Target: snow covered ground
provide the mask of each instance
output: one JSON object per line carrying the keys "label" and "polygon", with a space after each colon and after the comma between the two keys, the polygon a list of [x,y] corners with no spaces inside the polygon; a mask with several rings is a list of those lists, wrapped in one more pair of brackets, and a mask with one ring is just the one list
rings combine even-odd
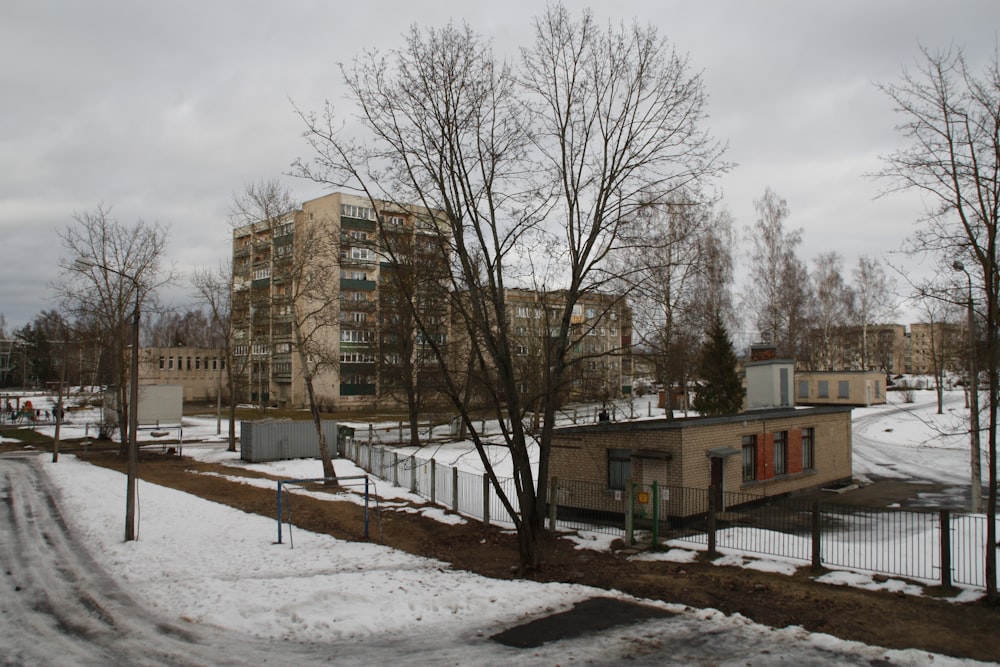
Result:
{"label": "snow covered ground", "polygon": [[[122,475],[63,456],[56,465],[43,455],[24,464],[39,468],[54,488],[62,518],[32,515],[54,533],[62,520],[104,571],[111,572],[136,603],[165,625],[228,638],[202,641],[196,653],[178,652],[170,664],[212,664],[245,648],[248,659],[259,660],[273,646],[272,664],[501,664],[616,664],[626,660],[635,664],[798,665],[846,664],[949,665],[980,664],[916,651],[892,651],[845,641],[795,628],[771,629],[737,616],[646,601],[676,615],[590,636],[563,640],[531,650],[510,648],[489,640],[490,636],[522,622],[571,607],[574,603],[599,595],[625,596],[573,585],[493,580],[450,570],[446,564],[405,554],[378,545],[345,542],[323,535],[295,531],[292,544],[275,545],[275,522],[166,488],[144,483],[139,484],[139,540],[126,543],[121,540],[125,486]],[[890,406],[858,410],[858,431],[867,441],[854,453],[858,475],[883,475],[882,447],[906,447],[907,468],[893,470],[900,476],[957,483],[968,477],[968,446],[961,436],[945,441],[928,436],[927,420],[907,419]],[[185,419],[184,440],[206,440],[207,444],[186,444],[184,454],[241,465],[236,454],[225,452],[213,418]],[[44,642],[17,640],[26,628],[11,624],[10,614],[0,613],[0,652],[9,664],[32,664],[44,650]],[[279,476],[295,478],[315,476],[319,471],[316,461],[293,461],[255,466]],[[0,483],[18,479],[12,459],[0,456]],[[474,467],[480,462],[450,447],[441,454]],[[49,664],[100,664],[100,660],[64,660],[56,653],[47,656]],[[927,413],[931,392],[921,392],[911,412]],[[90,561],[58,563],[56,570],[92,568]],[[407,495],[383,482],[378,490],[382,496]],[[82,424],[66,424],[62,437],[73,438]],[[676,549],[662,557],[683,560],[691,553]],[[350,463],[339,461],[338,474],[351,475]],[[754,567],[781,568],[780,564],[752,561]],[[215,640],[225,655],[206,652]],[[24,581],[20,585],[46,587],[43,581]]]}

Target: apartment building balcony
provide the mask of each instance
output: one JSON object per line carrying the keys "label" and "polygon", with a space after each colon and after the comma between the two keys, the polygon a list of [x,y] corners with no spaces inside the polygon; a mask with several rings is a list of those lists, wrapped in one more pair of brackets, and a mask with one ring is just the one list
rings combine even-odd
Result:
{"label": "apartment building balcony", "polygon": [[362,279],[351,279],[341,278],[340,283],[341,290],[374,291],[378,284],[374,281]]}

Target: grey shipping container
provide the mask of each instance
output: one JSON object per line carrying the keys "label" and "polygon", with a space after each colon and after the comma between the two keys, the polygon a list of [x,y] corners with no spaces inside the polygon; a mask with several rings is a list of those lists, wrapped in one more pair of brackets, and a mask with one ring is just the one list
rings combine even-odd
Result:
{"label": "grey shipping container", "polygon": [[[241,426],[240,444],[242,461],[259,462],[303,458],[320,458],[319,442],[314,423],[310,421],[242,421]],[[337,423],[331,420],[321,422],[330,456],[335,457],[337,453]]]}

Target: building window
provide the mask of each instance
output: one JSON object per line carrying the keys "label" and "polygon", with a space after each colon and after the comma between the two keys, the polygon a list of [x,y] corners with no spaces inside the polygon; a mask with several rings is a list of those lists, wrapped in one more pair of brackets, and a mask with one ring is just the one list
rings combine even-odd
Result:
{"label": "building window", "polygon": [[756,481],[757,439],[756,435],[744,435],[742,438],[742,469],[743,481]]}
{"label": "building window", "polygon": [[780,475],[787,474],[788,466],[788,436],[787,431],[774,432],[774,475]]}
{"label": "building window", "polygon": [[800,380],[798,383],[798,398],[803,399],[808,398],[809,394],[809,384],[807,380]]}
{"label": "building window", "polygon": [[197,357],[195,357],[195,370],[200,370],[201,368],[201,358]]}
{"label": "building window", "polygon": [[813,427],[803,428],[802,435],[802,465],[803,469],[814,469],[815,465],[815,433]]}
{"label": "building window", "polygon": [[159,369],[161,370],[165,369],[165,357],[160,355],[159,360]]}
{"label": "building window", "polygon": [[174,368],[174,357],[172,356],[168,358],[168,370],[173,370]]}
{"label": "building window", "polygon": [[838,381],[838,398],[842,399],[846,399],[850,397],[850,392],[849,381]]}
{"label": "building window", "polygon": [[626,490],[626,485],[632,474],[631,469],[631,451],[627,449],[607,449],[608,475],[608,488],[614,490]]}
{"label": "building window", "polygon": [[818,383],[818,398],[829,398],[829,382],[825,380],[819,380]]}

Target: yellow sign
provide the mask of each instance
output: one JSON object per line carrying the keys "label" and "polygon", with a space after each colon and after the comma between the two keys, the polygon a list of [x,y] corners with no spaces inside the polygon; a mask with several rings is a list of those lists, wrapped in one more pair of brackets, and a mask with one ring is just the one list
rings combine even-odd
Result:
{"label": "yellow sign", "polygon": [[640,491],[637,495],[637,502],[640,504],[648,504],[650,500],[649,493],[644,491]]}

